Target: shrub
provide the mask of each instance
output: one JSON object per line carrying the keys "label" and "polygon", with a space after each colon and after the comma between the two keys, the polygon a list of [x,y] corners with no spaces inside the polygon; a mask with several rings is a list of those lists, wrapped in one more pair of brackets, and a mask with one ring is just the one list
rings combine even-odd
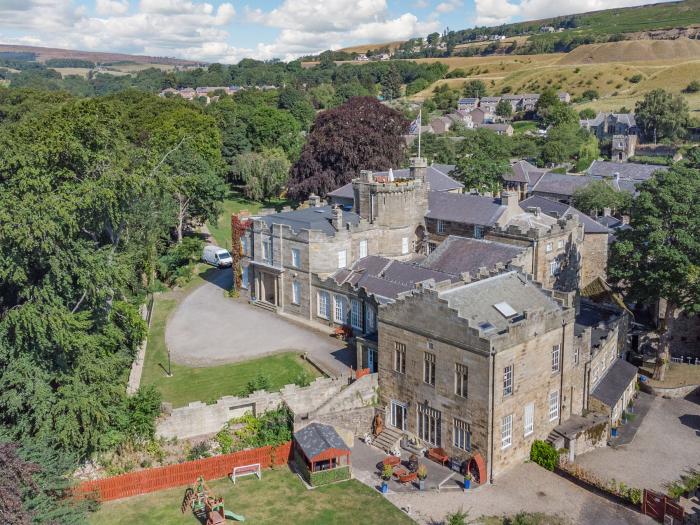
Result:
{"label": "shrub", "polygon": [[423,480],[427,478],[428,474],[427,467],[424,465],[420,465],[417,470],[417,477],[421,480]]}
{"label": "shrub", "polygon": [[247,383],[243,393],[244,397],[245,396],[249,395],[256,391],[261,390],[270,390],[271,384],[269,377],[259,372],[258,375]]}
{"label": "shrub", "polygon": [[194,265],[201,257],[204,244],[203,241],[195,237],[185,237],[181,243],[170,246],[165,253],[158,260],[157,268],[158,274],[161,280],[169,285],[177,284],[181,285],[188,281],[192,274]]}
{"label": "shrub", "polygon": [[640,74],[636,74],[628,78],[629,82],[635,84],[640,82],[643,78],[644,77]]}
{"label": "shrub", "polygon": [[393,473],[393,469],[392,466],[387,464],[388,465],[384,465],[381,476],[383,480],[387,480],[391,479]]}
{"label": "shrub", "polygon": [[584,91],[581,96],[583,100],[595,100],[599,98],[599,93],[597,90],[593,89],[589,89]]}
{"label": "shrub", "polygon": [[446,515],[446,519],[445,521],[446,525],[466,525],[469,515],[468,511],[464,511],[461,507],[458,511],[453,512]]}
{"label": "shrub", "polygon": [[211,455],[208,444],[204,441],[196,444],[190,449],[187,455],[187,460],[191,461],[194,460],[210,457]]}
{"label": "shrub", "polygon": [[531,460],[544,468],[551,471],[558,465],[558,456],[557,452],[552,445],[547,442],[540,440],[535,440],[531,448],[530,457]]}
{"label": "shrub", "polygon": [[691,81],[685,89],[684,91],[687,93],[695,93],[700,91],[700,83],[696,80],[692,81]]}
{"label": "shrub", "polygon": [[233,448],[233,443],[234,441],[227,424],[223,429],[218,432],[216,436],[216,440],[219,445],[221,454],[227,454],[231,452]]}

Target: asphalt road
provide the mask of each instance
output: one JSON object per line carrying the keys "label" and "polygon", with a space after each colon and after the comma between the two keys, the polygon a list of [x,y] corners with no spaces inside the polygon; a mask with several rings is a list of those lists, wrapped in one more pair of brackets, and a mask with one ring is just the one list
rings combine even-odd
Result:
{"label": "asphalt road", "polygon": [[184,365],[202,367],[252,359],[283,351],[306,352],[315,360],[320,361],[326,369],[336,373],[346,372],[351,353],[345,348],[345,344],[330,336],[293,322],[275,314],[250,305],[243,299],[233,299],[226,296],[226,291],[231,287],[232,275],[230,270],[214,270],[209,272],[207,281],[192,291],[180,304],[169,320],[166,329],[166,341],[174,362]]}

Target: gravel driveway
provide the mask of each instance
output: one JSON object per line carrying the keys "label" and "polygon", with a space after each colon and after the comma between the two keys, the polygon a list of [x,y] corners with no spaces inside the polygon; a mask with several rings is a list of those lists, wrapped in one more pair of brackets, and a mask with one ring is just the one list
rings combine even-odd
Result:
{"label": "gravel driveway", "polygon": [[336,339],[285,319],[275,314],[250,305],[243,299],[235,300],[226,296],[225,291],[231,287],[232,275],[230,270],[212,270],[207,275],[207,281],[186,296],[168,321],[165,336],[173,361],[179,364],[200,367],[247,360],[282,351],[306,352],[326,369],[337,374],[347,371],[351,356],[344,344]]}

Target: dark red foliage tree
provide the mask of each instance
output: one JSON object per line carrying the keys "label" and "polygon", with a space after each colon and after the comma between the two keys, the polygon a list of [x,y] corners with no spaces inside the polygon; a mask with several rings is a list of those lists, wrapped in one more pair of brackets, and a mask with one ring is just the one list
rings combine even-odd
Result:
{"label": "dark red foliage tree", "polygon": [[23,505],[23,496],[27,490],[36,492],[37,488],[32,475],[39,471],[39,467],[20,458],[17,452],[17,445],[10,443],[0,443],[0,523],[11,525],[20,525],[30,523],[32,518]]}
{"label": "dark red foliage tree", "polygon": [[288,186],[288,196],[295,200],[302,200],[312,193],[323,195],[349,182],[358,175],[360,169],[385,170],[391,167],[398,167],[403,159],[405,143],[402,136],[407,133],[409,123],[400,112],[388,107],[372,97],[353,97],[339,107],[320,113],[317,117],[299,159],[292,168]]}

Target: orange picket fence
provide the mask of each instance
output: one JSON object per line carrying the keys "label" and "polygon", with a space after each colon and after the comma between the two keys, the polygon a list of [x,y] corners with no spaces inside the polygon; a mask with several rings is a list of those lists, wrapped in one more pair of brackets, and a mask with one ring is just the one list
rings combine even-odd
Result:
{"label": "orange picket fence", "polygon": [[263,469],[278,466],[286,465],[290,457],[292,445],[291,441],[277,447],[270,446],[238,452],[171,465],[143,470],[103,479],[83,482],[74,489],[75,497],[89,497],[101,501],[113,500],[191,484],[201,475],[208,480],[228,476],[235,467],[259,463]]}

